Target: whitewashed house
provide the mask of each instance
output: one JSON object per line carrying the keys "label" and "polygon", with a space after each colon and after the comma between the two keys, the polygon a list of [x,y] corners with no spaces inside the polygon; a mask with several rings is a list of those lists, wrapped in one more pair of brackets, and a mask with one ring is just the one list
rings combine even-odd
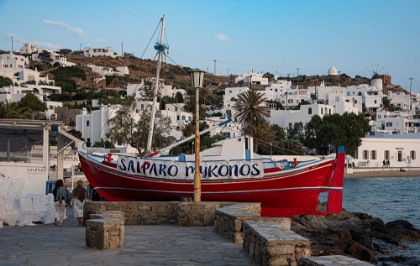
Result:
{"label": "whitewashed house", "polygon": [[48,62],[52,65],[58,63],[63,67],[75,66],[77,64],[70,62],[68,62],[66,57],[58,52],[59,51],[51,50],[47,50],[43,49],[45,50],[40,50],[37,52],[32,54],[32,60],[40,62],[43,60],[40,58],[40,54],[46,51],[49,52],[51,62]]}
{"label": "whitewashed house", "polygon": [[22,69],[27,68],[25,67],[29,65],[29,60],[27,57],[20,55],[16,55],[11,52],[7,54],[0,54],[0,69]]}
{"label": "whitewashed house", "polygon": [[235,83],[243,82],[248,83],[260,85],[267,85],[269,84],[268,79],[263,77],[264,73],[256,73],[252,72],[250,73],[243,74],[241,75],[236,77],[235,79]]}
{"label": "whitewashed house", "polygon": [[99,48],[85,47],[83,50],[83,52],[84,56],[88,57],[103,56],[109,56],[113,58],[117,57],[116,56],[112,47]]}
{"label": "whitewashed house", "polygon": [[[162,84],[163,80],[162,79],[159,85],[158,96],[164,97],[166,96],[170,97],[175,98],[178,92],[182,94],[184,101],[187,94],[185,90],[174,87],[171,85]],[[137,98],[142,98],[142,96],[144,89],[145,83],[143,78],[141,82],[132,82],[128,83],[127,88],[127,95],[132,95],[136,97]],[[152,83],[154,85],[156,80],[155,78],[151,78],[146,80]]]}
{"label": "whitewashed house", "polygon": [[24,43],[23,47],[20,48],[20,53],[23,54],[30,54],[37,53],[39,49],[38,49],[34,43]]}

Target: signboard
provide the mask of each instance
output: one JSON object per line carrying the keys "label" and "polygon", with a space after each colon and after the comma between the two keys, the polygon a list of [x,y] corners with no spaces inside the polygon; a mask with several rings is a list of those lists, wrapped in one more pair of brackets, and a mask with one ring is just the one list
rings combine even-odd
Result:
{"label": "signboard", "polygon": [[[175,179],[193,180],[195,172],[195,162],[183,162],[154,159],[147,159],[119,155],[117,169],[121,172],[132,175],[136,175],[156,178]],[[205,180],[206,179],[216,180],[221,179],[230,179],[253,178],[262,177],[264,173],[262,161],[260,160],[256,160],[254,161],[205,161],[200,163],[200,169],[201,179]]]}

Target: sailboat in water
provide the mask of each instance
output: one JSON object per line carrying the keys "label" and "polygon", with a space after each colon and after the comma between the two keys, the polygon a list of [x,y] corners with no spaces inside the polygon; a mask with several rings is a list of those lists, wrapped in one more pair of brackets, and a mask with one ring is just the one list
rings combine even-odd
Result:
{"label": "sailboat in water", "polygon": [[[345,158],[344,148],[340,147],[336,157],[316,160],[300,164],[293,167],[286,167],[280,162],[253,152],[253,138],[245,135],[239,137],[223,140],[214,144],[212,148],[202,151],[200,157],[201,197],[202,201],[257,202],[261,202],[261,216],[291,217],[298,215],[324,215],[342,211],[343,186]],[[151,147],[153,132],[153,123],[151,122],[146,150],[148,154],[142,157],[131,156],[122,154],[109,154],[105,157],[79,151],[79,157],[83,171],[91,186],[107,201],[180,201],[183,197],[192,198],[194,194],[195,161],[182,154],[169,157],[160,155],[170,149],[191,139],[187,138],[168,147],[151,153]],[[154,115],[159,79],[161,61],[167,47],[163,43],[165,17],[163,17],[160,42],[154,45],[159,54],[158,58],[155,91],[153,101],[151,121],[155,120]],[[327,193],[327,209],[318,209],[320,193]],[[229,120],[218,124],[223,127]],[[200,134],[208,132],[211,128],[201,132]]]}

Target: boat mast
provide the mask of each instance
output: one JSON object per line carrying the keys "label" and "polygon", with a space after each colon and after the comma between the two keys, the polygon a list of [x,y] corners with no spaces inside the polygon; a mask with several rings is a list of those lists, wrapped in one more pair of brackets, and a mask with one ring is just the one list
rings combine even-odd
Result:
{"label": "boat mast", "polygon": [[149,130],[147,144],[146,150],[146,154],[151,152],[151,150],[153,135],[155,120],[155,108],[157,100],[157,97],[159,85],[159,78],[161,66],[162,57],[166,47],[163,43],[164,39],[165,17],[165,15],[161,18],[162,24],[160,42],[156,44],[154,48],[158,51],[158,58],[156,76],[155,91],[154,91],[152,108],[151,113],[151,117],[149,123]]}

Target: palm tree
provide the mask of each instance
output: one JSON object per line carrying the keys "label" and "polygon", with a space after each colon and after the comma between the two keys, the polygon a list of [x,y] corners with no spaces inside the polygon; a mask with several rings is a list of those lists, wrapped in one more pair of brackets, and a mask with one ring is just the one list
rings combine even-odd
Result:
{"label": "palm tree", "polygon": [[263,94],[251,89],[242,93],[238,94],[237,100],[234,106],[236,110],[235,118],[243,125],[245,133],[253,137],[254,151],[258,150],[258,145],[266,143],[274,139],[274,132],[270,130],[270,126],[265,120],[269,115],[269,109],[265,105],[265,99]]}
{"label": "palm tree", "polygon": [[265,120],[265,118],[269,117],[269,109],[263,104],[265,101],[264,95],[254,90],[251,89],[242,93],[238,94],[238,98],[234,106],[236,110],[235,118],[238,118],[238,121],[243,124],[245,128],[249,125],[250,126],[256,125],[260,121]]}

